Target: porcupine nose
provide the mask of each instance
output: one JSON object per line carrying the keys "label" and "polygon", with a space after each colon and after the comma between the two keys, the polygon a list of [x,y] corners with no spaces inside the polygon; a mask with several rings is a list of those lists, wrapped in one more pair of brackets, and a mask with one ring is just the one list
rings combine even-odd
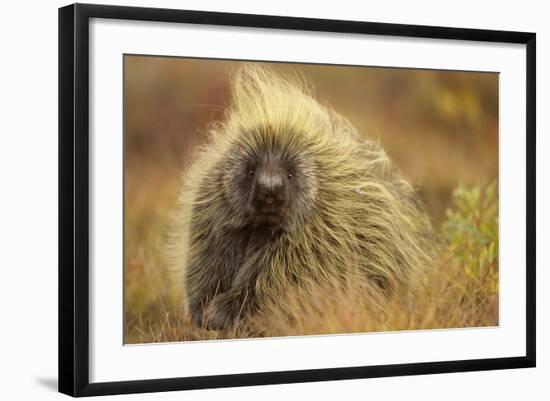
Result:
{"label": "porcupine nose", "polygon": [[282,174],[275,172],[261,172],[257,178],[257,189],[256,200],[259,205],[275,209],[284,206],[284,191],[285,183]]}

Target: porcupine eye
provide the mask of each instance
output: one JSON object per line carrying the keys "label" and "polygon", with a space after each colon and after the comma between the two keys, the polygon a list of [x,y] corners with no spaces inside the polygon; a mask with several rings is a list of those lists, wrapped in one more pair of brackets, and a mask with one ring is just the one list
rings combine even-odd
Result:
{"label": "porcupine eye", "polygon": [[246,176],[248,180],[249,181],[253,181],[255,177],[256,173],[256,167],[254,166],[248,166],[246,172]]}

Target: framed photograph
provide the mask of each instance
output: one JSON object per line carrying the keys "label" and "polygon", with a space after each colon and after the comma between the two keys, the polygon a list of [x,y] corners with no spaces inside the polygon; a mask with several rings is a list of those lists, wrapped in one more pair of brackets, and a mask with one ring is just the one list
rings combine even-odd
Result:
{"label": "framed photograph", "polygon": [[59,392],[82,396],[534,367],[535,363],[535,33],[192,11],[77,4],[59,9]]}

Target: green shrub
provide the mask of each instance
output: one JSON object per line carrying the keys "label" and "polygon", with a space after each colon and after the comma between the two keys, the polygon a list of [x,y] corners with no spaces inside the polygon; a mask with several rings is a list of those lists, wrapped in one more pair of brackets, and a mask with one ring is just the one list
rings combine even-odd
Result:
{"label": "green shrub", "polygon": [[497,182],[484,186],[478,186],[471,188],[461,185],[453,191],[452,206],[447,211],[446,220],[443,224],[442,231],[453,257],[451,264],[451,268],[462,268],[469,279],[466,283],[465,293],[474,296],[476,302],[484,302],[488,296],[498,294],[499,285],[498,274],[498,255],[499,251],[498,224],[498,189]]}

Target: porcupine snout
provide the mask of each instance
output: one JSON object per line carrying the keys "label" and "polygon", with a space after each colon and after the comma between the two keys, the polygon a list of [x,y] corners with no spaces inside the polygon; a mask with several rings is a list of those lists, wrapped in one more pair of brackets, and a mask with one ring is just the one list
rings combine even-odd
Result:
{"label": "porcupine snout", "polygon": [[255,224],[261,224],[276,225],[280,223],[285,215],[288,202],[288,186],[289,174],[277,162],[268,162],[263,165],[256,168],[253,173],[252,203],[255,214]]}

